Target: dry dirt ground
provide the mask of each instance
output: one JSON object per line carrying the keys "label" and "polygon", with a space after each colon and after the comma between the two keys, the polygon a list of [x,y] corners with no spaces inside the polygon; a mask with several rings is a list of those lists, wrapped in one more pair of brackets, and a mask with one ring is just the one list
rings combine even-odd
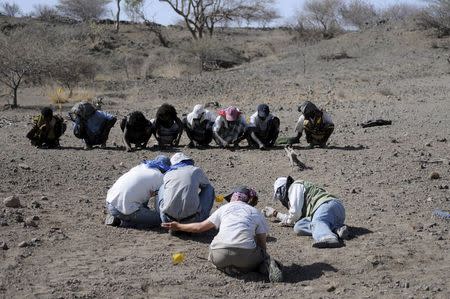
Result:
{"label": "dry dirt ground", "polygon": [[[352,238],[340,249],[312,249],[310,238],[295,236],[292,229],[271,223],[269,252],[284,264],[286,283],[272,284],[256,273],[234,278],[215,270],[207,260],[208,245],[215,233],[186,238],[171,237],[163,230],[139,230],[107,227],[103,225],[105,196],[108,189],[120,175],[145,158],[151,158],[162,152],[152,149],[127,153],[121,147],[119,127],[113,128],[107,149],[82,150],[82,143],[74,137],[69,127],[61,142],[60,150],[43,150],[32,147],[25,138],[31,115],[49,101],[35,89],[24,89],[20,95],[22,109],[0,111],[0,199],[16,194],[24,207],[16,209],[0,207],[0,241],[6,242],[9,250],[0,250],[0,297],[86,298],[103,297],[206,298],[212,297],[361,298],[450,298],[449,222],[431,215],[435,208],[450,210],[450,171],[448,163],[425,163],[450,157],[450,66],[447,61],[448,49],[430,46],[437,41],[423,32],[380,28],[364,33],[352,33],[308,47],[291,47],[282,53],[231,69],[176,79],[151,79],[130,84],[112,84],[98,90],[108,95],[104,109],[121,116],[133,110],[143,110],[150,118],[162,102],[174,103],[180,113],[186,113],[194,104],[217,101],[223,106],[235,104],[249,116],[258,102],[267,102],[281,119],[284,136],[291,132],[298,115],[296,107],[312,91],[310,98],[331,113],[337,127],[327,149],[308,149],[304,141],[296,148],[304,162],[313,168],[302,172],[290,168],[282,147],[264,152],[243,147],[234,151],[212,148],[204,150],[186,149],[187,139],[183,137],[181,147],[163,153],[170,154],[182,150],[195,159],[197,165],[203,168],[220,194],[239,184],[247,184],[256,188],[260,196],[259,209],[271,201],[272,185],[277,176],[288,174],[320,184],[344,200]],[[393,120],[393,125],[363,129],[357,123],[377,117]],[[326,61],[317,58],[343,50],[352,58]],[[183,264],[172,265],[171,253],[183,251],[187,257]],[[37,227],[24,227],[23,219],[38,215]],[[432,171],[440,173],[440,179],[429,180]],[[17,246],[24,241],[29,242],[27,247]]]}

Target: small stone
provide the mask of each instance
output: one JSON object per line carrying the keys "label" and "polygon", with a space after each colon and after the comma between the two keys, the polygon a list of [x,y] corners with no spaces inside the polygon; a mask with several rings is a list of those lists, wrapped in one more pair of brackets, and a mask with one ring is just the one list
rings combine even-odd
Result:
{"label": "small stone", "polygon": [[3,226],[8,226],[8,224],[5,220],[1,220],[3,221],[0,221],[0,226],[5,227]]}
{"label": "small stone", "polygon": [[9,248],[6,243],[7,242],[0,242],[0,249],[4,250],[8,250]]}
{"label": "small stone", "polygon": [[30,166],[24,163],[20,163],[18,166],[23,169],[26,170],[32,169],[30,167]]}
{"label": "small stone", "polygon": [[42,205],[37,201],[33,201],[32,203],[31,201],[31,207],[37,209],[41,208]]}
{"label": "small stone", "polygon": [[430,147],[431,147],[431,143],[429,142],[425,144],[425,146]]}
{"label": "small stone", "polygon": [[25,241],[23,241],[19,243],[18,246],[19,247],[24,248],[22,247],[27,247],[28,245],[29,244]]}
{"label": "small stone", "polygon": [[120,162],[119,165],[123,167],[124,166],[124,162]]}
{"label": "small stone", "polygon": [[4,205],[7,207],[13,208],[17,208],[21,207],[21,204],[19,198],[16,196],[12,196],[5,198],[3,201]]}
{"label": "small stone", "polygon": [[327,288],[327,292],[334,292],[336,289],[336,287],[332,285]]}
{"label": "small stone", "polygon": [[446,190],[450,188],[449,187],[448,185],[439,185],[438,188],[442,190]]}
{"label": "small stone", "polygon": [[33,243],[39,243],[40,241],[40,239],[38,238],[32,238],[31,241]]}
{"label": "small stone", "polygon": [[28,217],[25,219],[25,223],[24,221],[25,226],[30,227],[36,227],[39,225],[31,218],[33,217]]}
{"label": "small stone", "polygon": [[34,217],[33,215],[31,219],[35,221],[40,220],[40,217],[36,215]]}
{"label": "small stone", "polygon": [[430,198],[429,196],[426,200],[427,202],[431,202],[432,200],[431,196]]}
{"label": "small stone", "polygon": [[432,172],[429,177],[431,180],[436,180],[440,178],[440,174],[437,172]]}
{"label": "small stone", "polygon": [[43,201],[48,201],[48,197],[44,196],[43,196],[39,199]]}
{"label": "small stone", "polygon": [[405,282],[404,284],[404,288],[409,288],[410,286],[409,282]]}

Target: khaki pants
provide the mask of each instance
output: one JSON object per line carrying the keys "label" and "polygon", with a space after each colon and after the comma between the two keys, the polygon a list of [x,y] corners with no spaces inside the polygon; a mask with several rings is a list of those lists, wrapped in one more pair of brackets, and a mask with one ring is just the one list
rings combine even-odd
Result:
{"label": "khaki pants", "polygon": [[238,269],[242,272],[250,272],[258,269],[259,265],[265,260],[266,254],[264,250],[259,247],[253,249],[233,248],[228,248],[210,249],[209,255],[209,259],[218,269],[222,269],[226,267],[232,266]]}

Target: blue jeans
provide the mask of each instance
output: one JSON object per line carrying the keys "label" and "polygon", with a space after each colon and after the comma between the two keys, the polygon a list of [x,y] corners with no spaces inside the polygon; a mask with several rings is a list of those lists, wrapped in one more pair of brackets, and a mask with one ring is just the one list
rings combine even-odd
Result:
{"label": "blue jeans", "polygon": [[130,226],[134,226],[138,225],[142,227],[151,228],[160,226],[161,222],[160,218],[157,212],[149,209],[146,205],[142,205],[137,211],[129,215],[124,215],[119,211],[112,205],[108,203],[107,208],[110,214],[115,217],[121,220],[122,222],[121,226],[127,227]]}
{"label": "blue jeans", "polygon": [[[199,204],[201,209],[199,213],[198,213],[192,218],[186,221],[181,221],[184,223],[201,222],[205,220],[209,217],[215,198],[215,191],[212,185],[207,185],[201,188],[199,195]],[[174,220],[167,217],[167,215],[161,212],[161,208],[163,201],[163,190],[164,186],[163,184],[159,190],[156,205],[158,211],[160,215],[160,220],[163,222],[170,222]]]}
{"label": "blue jeans", "polygon": [[294,230],[297,235],[311,235],[316,242],[325,237],[333,237],[337,238],[337,235],[333,232],[344,225],[345,219],[345,210],[343,204],[338,199],[334,199],[320,205],[317,209],[313,215],[312,220],[308,217],[300,220],[294,225]]}

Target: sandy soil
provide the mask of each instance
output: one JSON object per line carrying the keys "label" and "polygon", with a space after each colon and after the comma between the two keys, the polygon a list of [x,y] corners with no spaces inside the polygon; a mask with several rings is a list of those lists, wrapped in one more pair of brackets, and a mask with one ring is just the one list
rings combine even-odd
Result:
{"label": "sandy soil", "polygon": [[[286,283],[268,284],[260,274],[249,274],[233,279],[214,269],[206,259],[213,233],[187,238],[170,237],[164,230],[139,230],[104,227],[104,203],[106,191],[120,175],[144,159],[161,153],[153,149],[126,153],[121,146],[119,127],[113,128],[107,149],[82,150],[82,144],[69,129],[63,137],[61,150],[42,150],[33,148],[25,138],[31,115],[48,102],[36,89],[25,89],[20,93],[22,109],[0,111],[0,199],[16,194],[24,207],[18,209],[6,208],[0,202],[0,241],[6,242],[9,250],[0,250],[0,297],[86,298],[107,297],[203,298],[210,297],[361,298],[450,298],[449,222],[432,216],[434,208],[450,210],[450,171],[448,163],[423,163],[450,157],[450,65],[446,62],[448,49],[431,49],[432,38],[421,32],[395,30],[387,31],[381,28],[363,34],[355,33],[304,48],[292,47],[280,54],[232,69],[177,79],[152,79],[135,85],[113,84],[100,91],[109,94],[104,109],[121,116],[133,110],[143,110],[150,118],[162,102],[170,102],[185,114],[194,104],[216,100],[223,106],[235,103],[249,116],[258,102],[267,102],[282,121],[283,134],[290,134],[298,116],[297,105],[306,98],[308,89],[313,91],[312,99],[331,113],[337,127],[327,149],[308,149],[303,141],[296,149],[310,169],[302,172],[290,168],[282,147],[263,152],[244,147],[233,151],[214,148],[203,150],[184,149],[187,141],[184,135],[181,147],[167,152],[186,151],[208,175],[219,194],[238,184],[254,185],[260,196],[259,209],[271,201],[272,185],[277,176],[288,174],[316,182],[343,199],[352,236],[342,248],[322,250],[311,248],[311,238],[295,236],[292,229],[271,224],[270,253],[285,265]],[[377,117],[393,120],[392,126],[362,129],[357,123]],[[344,49],[353,59],[326,61],[318,59],[319,54],[331,54]],[[186,261],[179,265],[172,265],[171,254],[178,251],[186,253]],[[23,220],[38,215],[37,227],[25,227]],[[440,173],[440,179],[429,180],[432,171]],[[27,247],[17,246],[24,241],[29,242]],[[126,94],[125,100],[113,95]]]}

